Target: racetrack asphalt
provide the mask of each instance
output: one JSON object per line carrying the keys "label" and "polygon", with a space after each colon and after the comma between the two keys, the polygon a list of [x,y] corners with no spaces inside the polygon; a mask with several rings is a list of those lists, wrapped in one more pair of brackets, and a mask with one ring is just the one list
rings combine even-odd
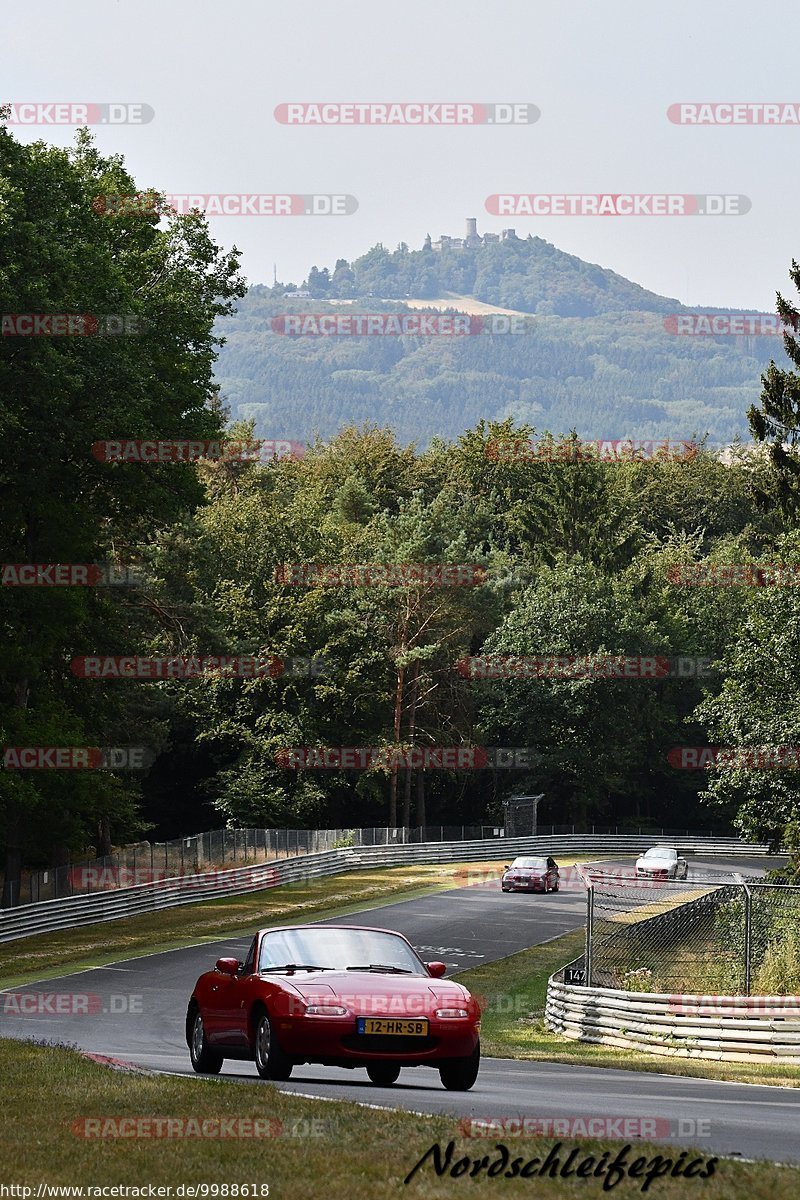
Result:
{"label": "racetrack asphalt", "polygon": [[[702,1152],[800,1163],[800,1089],[766,1087],[657,1074],[546,1063],[483,1058],[477,1085],[468,1093],[446,1092],[433,1068],[405,1069],[394,1087],[372,1086],[362,1070],[297,1066],[290,1081],[274,1086],[311,1097],[355,1101],[383,1107],[495,1120],[499,1118],[652,1118],[660,1121],[656,1141],[699,1148]],[[215,941],[123,961],[6,991],[0,1002],[0,1036],[57,1041],[163,1072],[193,1076],[184,1037],[184,1016],[194,980],[220,956],[244,957],[253,929]],[[546,895],[502,894],[496,878],[466,875],[465,886],[330,919],[330,924],[360,924],[393,929],[406,935],[424,958],[445,960],[449,973],[493,961],[583,926],[586,903],[584,886],[568,871],[559,892]],[[731,870],[758,877],[764,870],[764,859],[692,860],[689,878],[729,880]],[[25,1016],[14,1012],[17,995],[88,997],[85,1014],[47,1011],[57,1005],[50,999],[31,1006],[43,1009]],[[221,1075],[247,1083],[260,1083],[253,1064],[227,1060]],[[604,868],[631,867],[630,860],[605,861]],[[187,908],[187,936],[191,936],[191,907]],[[475,1143],[489,1149],[494,1141]]]}

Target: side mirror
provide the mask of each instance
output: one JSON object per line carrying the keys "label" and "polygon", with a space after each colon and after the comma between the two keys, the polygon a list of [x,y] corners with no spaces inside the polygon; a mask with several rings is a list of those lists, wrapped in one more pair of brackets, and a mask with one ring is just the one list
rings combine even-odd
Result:
{"label": "side mirror", "polygon": [[217,970],[223,974],[234,976],[237,974],[240,965],[239,961],[233,958],[219,958],[215,965]]}
{"label": "side mirror", "polygon": [[447,968],[445,963],[438,961],[433,961],[426,964],[428,970],[431,977],[436,978],[440,978],[444,976]]}
{"label": "side mirror", "polygon": [[505,871],[510,869],[510,865],[508,864],[506,864],[503,868],[504,872]]}

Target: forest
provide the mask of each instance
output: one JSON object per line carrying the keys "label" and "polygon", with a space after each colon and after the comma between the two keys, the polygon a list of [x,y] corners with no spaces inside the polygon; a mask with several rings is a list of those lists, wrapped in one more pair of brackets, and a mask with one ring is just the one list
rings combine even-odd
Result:
{"label": "forest", "polygon": [[[253,420],[259,436],[332,436],[347,426],[368,421],[392,427],[401,443],[427,446],[436,436],[452,439],[482,419],[528,423],[563,434],[576,426],[586,438],[708,437],[723,444],[748,433],[744,413],[758,398],[760,375],[772,358],[786,363],[781,337],[759,334],[684,335],[675,318],[690,311],[676,300],[654,294],[610,270],[583,261],[533,236],[472,247],[411,251],[404,245],[391,252],[379,244],[351,264],[340,258],[332,271],[313,267],[299,288],[281,283],[251,287],[231,315],[219,319],[216,332],[226,340],[214,373],[235,418]],[[286,314],[411,313],[410,301],[436,300],[456,312],[472,300],[526,315],[517,335],[478,329],[478,336],[288,336],[280,332]],[[710,315],[720,310],[706,307],[694,311]]]}
{"label": "forest", "polygon": [[[491,416],[501,390],[477,379],[468,403],[453,368],[452,396],[462,395],[458,433],[431,435],[422,447],[405,441],[398,423],[375,419],[368,399],[338,431],[316,436],[305,418],[281,434],[299,440],[290,454],[131,461],[95,452],[103,439],[189,439],[196,445],[251,442],[259,436],[214,374],[221,325],[268,301],[260,293],[232,316],[246,292],[236,253],[216,247],[200,214],[106,217],[91,206],[97,193],[136,191],[120,159],[102,157],[86,134],[69,151],[19,143],[0,125],[0,165],[8,182],[0,227],[0,311],[122,313],[140,318],[125,336],[0,337],[0,406],[7,435],[0,444],[2,556],[0,698],[0,833],[7,886],[26,865],[44,865],[147,835],[164,837],[227,825],[325,827],[498,821],[504,797],[522,790],[545,794],[540,816],[545,822],[733,828],[752,838],[778,838],[798,816],[796,772],[683,754],[682,748],[787,746],[798,736],[800,637],[798,459],[782,447],[797,435],[800,386],[792,370],[768,366],[756,402],[736,410],[755,442],[722,456],[713,449],[608,461],[568,449],[597,435],[592,419],[555,434],[545,421]],[[135,771],[102,756],[83,771],[22,767],[18,749],[35,747],[137,747],[146,752]],[[114,676],[95,665],[103,659],[197,660],[196,671]],[[575,660],[704,664],[639,672],[567,669]],[[92,574],[68,579],[24,565],[91,564]],[[496,447],[534,440],[554,446],[552,454],[506,455]],[[319,768],[319,752],[349,748],[336,769]],[[375,356],[403,355],[397,341],[376,338]],[[583,356],[559,358],[562,373],[578,376]],[[626,350],[630,375],[642,375],[635,340]],[[472,667],[487,661],[519,664],[503,674]],[[785,346],[796,368],[800,345],[788,336]],[[351,398],[363,395],[352,377],[344,386]],[[564,670],[529,665],[558,660]],[[789,300],[780,315],[798,317]]]}

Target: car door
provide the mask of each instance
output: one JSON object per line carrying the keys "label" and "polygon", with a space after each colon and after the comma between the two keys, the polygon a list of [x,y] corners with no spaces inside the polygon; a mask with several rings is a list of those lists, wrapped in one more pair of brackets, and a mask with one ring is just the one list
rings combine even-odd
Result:
{"label": "car door", "polygon": [[548,885],[551,889],[557,886],[559,881],[559,875],[557,863],[555,861],[552,857],[548,857],[547,860]]}
{"label": "car door", "polygon": [[230,978],[215,970],[207,976],[200,1002],[204,1028],[206,1036],[210,1044],[216,1045],[224,1042],[227,1023],[223,1007],[227,997],[227,992],[223,985]]}
{"label": "car door", "polygon": [[256,946],[256,938],[254,938],[240,971],[234,976],[220,974],[212,985],[216,1000],[216,1044],[232,1047],[244,1047],[247,1043],[247,1017],[251,999]]}

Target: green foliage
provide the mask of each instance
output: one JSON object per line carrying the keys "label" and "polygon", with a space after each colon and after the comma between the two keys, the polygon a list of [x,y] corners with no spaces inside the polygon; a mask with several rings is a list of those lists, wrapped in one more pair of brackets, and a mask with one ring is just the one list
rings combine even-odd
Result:
{"label": "green foliage", "polygon": [[[714,744],[742,747],[785,747],[797,744],[800,718],[800,682],[795,666],[800,655],[800,594],[795,586],[742,587],[741,619],[729,629],[729,640],[720,657],[723,685],[717,694],[709,694],[698,707],[696,716],[707,728]],[[706,793],[710,801],[735,806],[737,812],[736,823],[746,836],[781,843],[786,826],[800,819],[800,772],[790,769],[753,770],[743,766],[709,768]],[[791,565],[800,563],[800,537],[794,532],[777,539],[770,560]]]}
{"label": "green foliage", "polygon": [[[0,773],[0,833],[12,882],[22,864],[136,835],[152,821],[172,834],[215,824],[329,826],[468,823],[500,818],[503,800],[522,787],[545,793],[541,822],[691,827],[712,819],[697,794],[750,835],[779,839],[800,816],[800,791],[791,773],[674,772],[666,753],[681,743],[786,744],[798,740],[800,621],[796,589],[676,587],[669,574],[673,564],[800,560],[800,542],[780,506],[762,512],[753,498],[771,479],[767,459],[742,454],[724,462],[705,451],[689,462],[526,462],[491,458],[488,442],[542,437],[597,438],[625,413],[625,435],[660,437],[715,418],[718,437],[732,433],[757,360],[732,344],[667,335],[661,318],[676,305],[532,238],[439,254],[378,246],[354,263],[314,269],[307,283],[316,300],[354,298],[360,309],[453,291],[536,315],[525,337],[294,339],[265,331],[287,302],[265,287],[243,295],[236,253],[216,248],[200,215],[103,216],[91,204],[97,194],[138,190],[119,157],[103,158],[84,133],[71,151],[18,143],[0,126],[0,312],[115,312],[142,319],[141,335],[113,338],[0,338],[0,522],[3,562],[117,562],[137,568],[146,585],[123,595],[96,590],[0,588],[0,735],[4,745],[147,743],[160,755],[143,785],[108,774]],[[462,676],[458,661],[476,655],[701,655],[717,664],[707,680],[528,679],[485,683]],[[93,687],[70,674],[70,659],[88,653],[243,654],[323,661],[321,671]],[[516,771],[288,770],[279,755],[287,746],[525,746],[530,765]],[[96,462],[90,446],[105,437],[214,439],[232,413],[231,436],[316,437],[303,461],[135,464]],[[278,571],[283,564],[475,564],[488,572],[477,586],[330,587],[289,585]],[[778,926],[764,924],[760,955]]]}
{"label": "green foliage", "polygon": [[[86,563],[108,561],[144,568],[150,538],[203,500],[203,487],[192,465],[105,463],[92,458],[92,443],[105,438],[214,437],[222,428],[212,373],[218,342],[212,327],[242,291],[236,253],[217,250],[200,216],[177,217],[161,228],[157,214],[107,218],[92,203],[99,194],[134,194],[138,188],[118,157],[102,158],[84,130],[71,150],[17,142],[4,126],[0,117],[0,313],[119,315],[139,324],[128,335],[0,337],[0,531],[0,560],[9,563]],[[4,745],[117,745],[143,739],[157,751],[166,739],[157,703],[145,711],[140,695],[78,681],[69,671],[70,658],[91,652],[126,653],[151,639],[163,618],[144,590],[137,597],[99,588],[0,588],[0,628],[4,650],[0,671],[0,730]],[[35,858],[140,831],[137,784],[99,772],[4,772],[0,772],[0,837],[7,847],[6,896],[18,881],[22,852]]]}
{"label": "green foliage", "polygon": [[[752,404],[747,413],[750,430],[754,438],[768,447],[772,472],[766,485],[758,488],[757,497],[763,508],[776,507],[795,519],[800,513],[800,461],[793,449],[800,441],[800,376],[796,370],[786,369],[772,361],[761,379],[762,390],[758,405]],[[779,293],[777,297],[777,311],[786,328],[790,327],[796,332],[784,334],[784,348],[794,368],[800,368],[800,341],[796,334],[800,320],[800,310]],[[793,260],[789,276],[796,290],[800,290],[800,265]]]}
{"label": "green foliage", "polygon": [[622,972],[619,982],[619,987],[625,990],[640,993],[650,993],[656,990],[653,977],[653,972],[648,968],[642,967]]}
{"label": "green foliage", "polygon": [[791,820],[784,827],[781,840],[783,849],[788,852],[788,860],[784,867],[768,871],[766,877],[768,881],[795,886],[800,886],[800,820]]}
{"label": "green foliage", "polygon": [[[391,252],[379,244],[349,265],[340,258],[331,276],[313,267],[307,283],[313,303],[284,296],[284,285],[252,287],[234,315],[218,323],[227,340],[216,373],[237,417],[254,418],[261,436],[301,436],[310,428],[329,438],[345,426],[370,420],[392,426],[401,441],[425,444],[437,436],[454,439],[484,418],[530,422],[562,434],[577,426],[583,437],[692,438],[710,430],[715,439],[729,441],[746,430],[742,411],[758,400],[759,378],[774,351],[769,338],[692,337],[675,335],[665,328],[665,315],[683,311],[678,301],[653,294],[605,268],[583,262],[538,238],[518,239],[471,249]],[[271,318],[291,311],[359,312],[404,311],[407,301],[435,300],[470,312],[466,298],[528,315],[524,335],[485,334],[464,337],[288,336],[272,333]]]}
{"label": "green foliage", "polygon": [[468,293],[488,304],[505,305],[513,299],[512,307],[531,313],[540,311],[561,316],[578,317],[631,310],[672,313],[680,308],[679,302],[651,293],[610,270],[589,264],[537,237],[509,239],[472,248],[446,248],[442,251],[410,251],[404,246],[391,253],[379,244],[355,260],[349,268],[344,260],[338,260],[332,280],[328,283],[328,272],[312,268],[306,285],[313,295],[322,290],[330,299],[348,295],[391,298],[444,296],[449,292]]}
{"label": "green foliage", "polygon": [[769,942],[760,965],[754,975],[752,990],[755,994],[768,995],[794,995],[800,993],[800,933],[795,924],[784,929],[780,937]]}

